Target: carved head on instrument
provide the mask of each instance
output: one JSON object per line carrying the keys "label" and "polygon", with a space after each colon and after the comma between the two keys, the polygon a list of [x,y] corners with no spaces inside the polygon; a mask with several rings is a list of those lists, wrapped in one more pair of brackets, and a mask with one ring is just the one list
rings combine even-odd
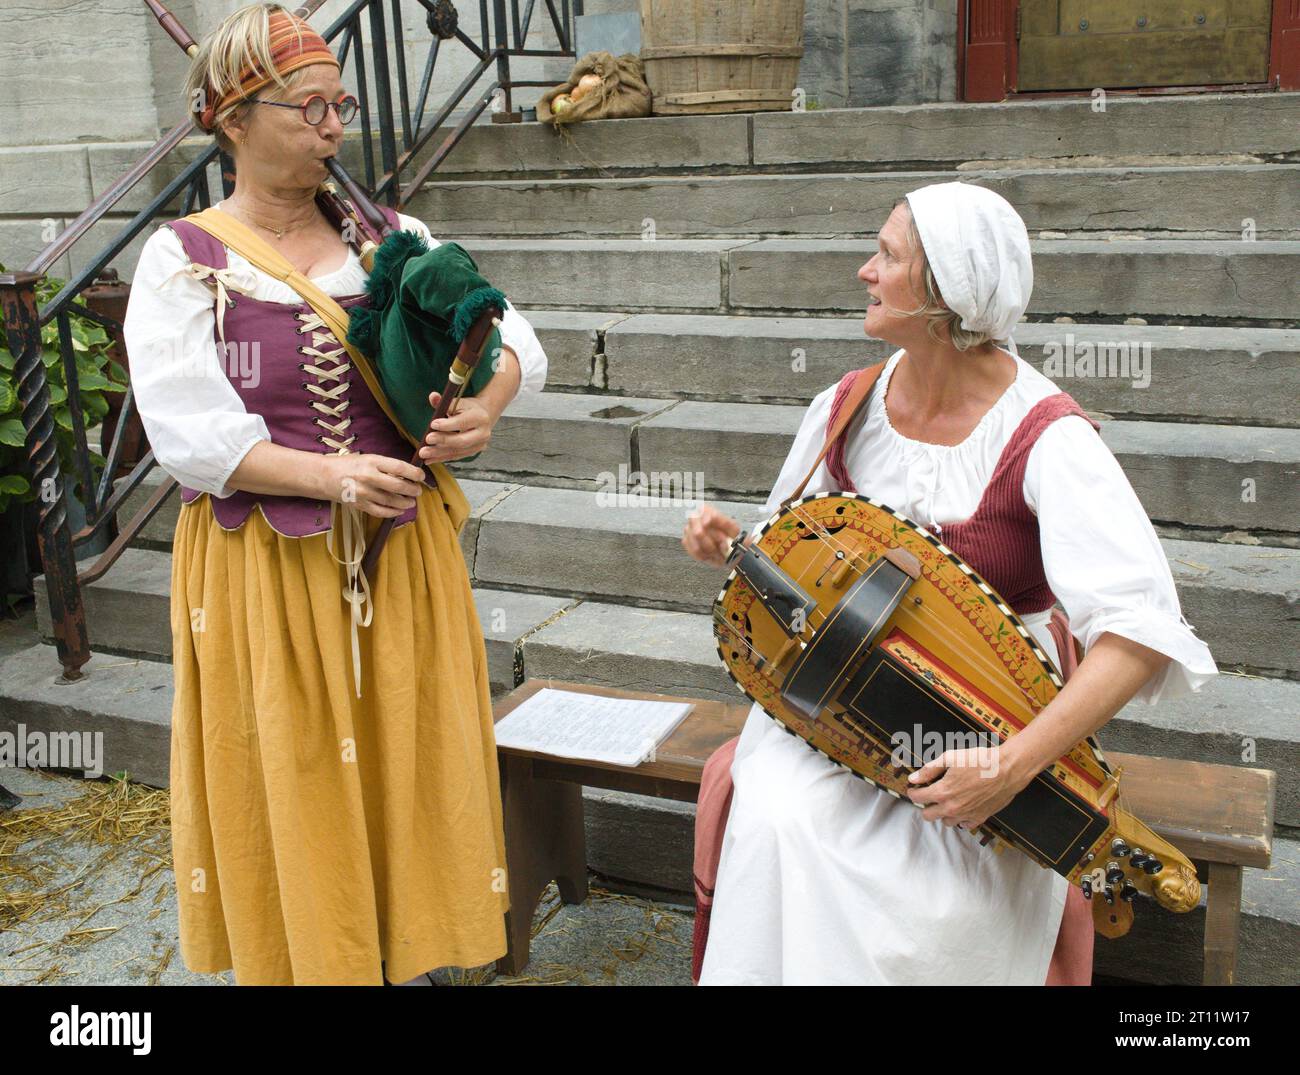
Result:
{"label": "carved head on instrument", "polygon": [[1152,888],[1157,901],[1163,906],[1177,913],[1185,913],[1191,911],[1198,905],[1200,897],[1200,884],[1194,870],[1187,865],[1175,862],[1171,868],[1163,871],[1154,878]]}

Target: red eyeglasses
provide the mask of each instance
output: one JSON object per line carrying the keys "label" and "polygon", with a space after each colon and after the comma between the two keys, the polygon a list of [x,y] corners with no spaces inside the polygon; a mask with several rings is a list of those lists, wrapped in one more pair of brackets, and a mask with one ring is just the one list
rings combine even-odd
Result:
{"label": "red eyeglasses", "polygon": [[321,94],[315,94],[299,105],[268,101],[256,98],[248,98],[248,102],[300,110],[305,121],[309,124],[315,126],[323,122],[329,109],[333,108],[342,125],[348,125],[355,116],[359,106],[357,99],[351,94],[344,95],[339,101],[329,102]]}

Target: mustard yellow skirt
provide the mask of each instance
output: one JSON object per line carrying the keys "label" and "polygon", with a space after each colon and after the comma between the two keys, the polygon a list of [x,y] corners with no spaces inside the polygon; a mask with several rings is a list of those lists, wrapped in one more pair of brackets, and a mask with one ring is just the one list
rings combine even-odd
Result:
{"label": "mustard yellow skirt", "polygon": [[[171,816],[182,956],[190,970],[216,973],[233,967],[238,984],[377,984],[407,980],[438,966],[481,966],[505,954],[505,853],[486,655],[453,517],[438,491],[426,486],[414,521],[392,531],[371,583],[373,619],[359,631],[363,697],[356,698],[348,606],[342,596],[344,571],[327,550],[325,534],[295,540],[275,532],[256,508],[241,529],[226,532],[214,518],[208,495],[182,507],[175,535],[171,599],[175,686],[171,747]],[[364,515],[367,544],[382,520]],[[447,501],[463,497],[453,483]]]}

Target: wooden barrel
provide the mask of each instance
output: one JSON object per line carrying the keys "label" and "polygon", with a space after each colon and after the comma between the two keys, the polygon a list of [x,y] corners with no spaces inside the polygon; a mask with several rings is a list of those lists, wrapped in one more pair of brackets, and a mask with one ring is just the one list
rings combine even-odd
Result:
{"label": "wooden barrel", "polygon": [[641,53],[647,81],[653,93],[653,114],[700,114],[791,109],[803,47],[804,0],[641,0]]}

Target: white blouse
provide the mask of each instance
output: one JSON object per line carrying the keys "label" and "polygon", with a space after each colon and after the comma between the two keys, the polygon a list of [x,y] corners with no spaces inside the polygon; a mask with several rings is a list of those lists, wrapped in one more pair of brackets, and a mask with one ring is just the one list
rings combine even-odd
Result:
{"label": "white blouse", "polygon": [[[1083,417],[1068,416],[1049,425],[1034,444],[1027,461],[1023,490],[1026,504],[1039,520],[1042,557],[1047,581],[1069,617],[1071,630],[1086,652],[1105,631],[1120,635],[1169,656],[1173,660],[1136,695],[1151,703],[1195,690],[1218,671],[1209,651],[1183,617],[1166,555],[1139,499],[1113,454]],[[885,503],[941,538],[944,524],[965,520],[973,515],[1007,441],[1033,405],[1061,389],[1018,356],[1016,379],[962,443],[950,447],[913,440],[898,433],[890,423],[884,400],[901,351],[891,356],[866,406],[848,430],[845,463],[861,493]],[[761,518],[769,517],[807,472],[823,446],[835,386],[829,387],[811,402]],[[824,461],[805,489],[805,493],[837,488]],[[1023,618],[1030,628],[1047,623],[1048,613]]]}
{"label": "white blouse", "polygon": [[[159,466],[184,485],[223,499],[233,494],[225,482],[254,444],[272,438],[261,414],[250,413],[227,376],[214,336],[215,318],[213,290],[188,272],[189,261],[175,232],[161,226],[144,245],[133,280],[124,329],[136,404]],[[546,381],[547,357],[530,323],[509,302],[500,328],[502,343],[516,353],[522,375],[517,396],[540,391]],[[235,252],[227,249],[231,289],[263,301],[295,304],[303,301],[290,286],[260,271]],[[368,276],[356,252],[349,247],[346,261],[339,269],[311,278],[325,293],[337,297],[363,293]],[[399,213],[402,229],[419,233],[431,247],[439,245],[421,220]]]}

